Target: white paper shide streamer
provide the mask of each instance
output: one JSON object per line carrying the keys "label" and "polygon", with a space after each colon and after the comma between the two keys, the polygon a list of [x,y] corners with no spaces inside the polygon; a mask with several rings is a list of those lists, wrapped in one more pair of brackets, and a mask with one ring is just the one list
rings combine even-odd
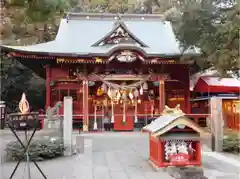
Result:
{"label": "white paper shide streamer", "polygon": [[134,123],[137,123],[138,122],[137,113],[138,110],[137,107],[138,104],[136,99],[135,104],[135,114]]}
{"label": "white paper shide streamer", "polygon": [[114,103],[112,99],[111,101],[111,110],[112,108],[111,113],[112,111],[111,118],[111,123],[114,123]]}
{"label": "white paper shide streamer", "polygon": [[125,99],[123,102],[123,123],[127,122],[126,121],[126,108]]}

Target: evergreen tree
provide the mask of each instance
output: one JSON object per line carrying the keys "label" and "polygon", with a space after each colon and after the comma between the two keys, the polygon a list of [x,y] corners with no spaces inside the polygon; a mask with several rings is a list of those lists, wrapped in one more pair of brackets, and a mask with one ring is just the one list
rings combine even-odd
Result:
{"label": "evergreen tree", "polygon": [[[2,18],[0,31],[1,35],[1,39],[4,44],[17,45],[25,45],[34,44],[47,41],[54,39],[58,28],[58,22],[65,12],[67,12],[70,8],[76,4],[75,0],[6,0],[1,2],[1,16]],[[31,106],[36,109],[42,108],[44,105],[43,91],[45,87],[30,83],[31,79],[35,76],[31,71],[19,63],[14,59],[10,58],[1,53],[1,100],[6,101],[7,109],[16,110],[19,101],[23,92],[26,92]]]}
{"label": "evergreen tree", "polygon": [[203,54],[202,59],[204,62],[204,64],[208,64],[208,67],[214,67],[220,74],[224,76],[229,74],[229,72],[232,72],[239,76],[239,36],[240,20],[239,11],[240,13],[239,4],[231,0],[212,0],[192,1],[194,0],[188,2],[181,8],[182,14],[179,26],[177,30],[178,37],[181,42],[182,46],[186,49],[191,46],[196,46],[200,48]]}

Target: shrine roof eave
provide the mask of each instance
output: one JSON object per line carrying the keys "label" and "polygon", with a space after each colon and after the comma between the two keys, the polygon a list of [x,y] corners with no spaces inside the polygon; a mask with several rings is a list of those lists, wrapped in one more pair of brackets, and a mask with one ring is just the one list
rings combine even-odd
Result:
{"label": "shrine roof eave", "polygon": [[7,52],[7,53],[11,52],[15,52],[22,53],[28,55],[37,55],[41,56],[58,57],[91,57],[102,56],[100,57],[110,56],[114,51],[127,49],[130,50],[135,50],[140,52],[146,57],[157,57],[172,58],[176,58],[184,56],[201,56],[201,53],[195,52],[186,52],[180,53],[176,52],[166,53],[148,52],[148,49],[138,47],[127,44],[123,44],[121,45],[117,45],[111,48],[108,48],[96,49],[96,52],[85,52],[80,53],[74,52],[65,51],[57,52],[48,48],[47,45],[45,50],[38,49],[36,48],[32,49],[27,46],[8,46],[2,45],[0,46],[2,51],[3,52]]}
{"label": "shrine roof eave", "polygon": [[166,114],[161,116],[154,121],[143,128],[143,130],[150,132],[153,137],[159,137],[166,133],[173,128],[177,126],[182,125],[189,127],[199,134],[201,136],[209,136],[209,133],[201,128],[201,127],[188,118],[184,113],[178,113],[174,114]]}

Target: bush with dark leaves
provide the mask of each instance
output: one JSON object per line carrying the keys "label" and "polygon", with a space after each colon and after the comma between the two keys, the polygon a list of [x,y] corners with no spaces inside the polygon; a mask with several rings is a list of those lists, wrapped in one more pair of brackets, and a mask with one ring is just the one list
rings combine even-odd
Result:
{"label": "bush with dark leaves", "polygon": [[225,152],[239,154],[240,152],[240,136],[237,134],[227,134],[229,135],[225,135],[223,141],[223,151]]}
{"label": "bush with dark leaves", "polygon": [[[63,156],[64,150],[63,140],[59,138],[47,138],[45,139],[33,140],[29,147],[29,154],[31,159],[37,161],[41,161],[58,157]],[[7,159],[11,161],[15,161],[20,159],[22,158],[26,159],[26,155],[24,154],[24,150],[23,148],[18,141],[14,141],[7,144],[7,146],[5,150],[7,154]]]}

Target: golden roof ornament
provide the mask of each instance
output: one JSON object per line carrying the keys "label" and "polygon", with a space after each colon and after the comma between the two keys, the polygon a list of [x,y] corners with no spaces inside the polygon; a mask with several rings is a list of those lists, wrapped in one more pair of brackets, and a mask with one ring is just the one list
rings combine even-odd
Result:
{"label": "golden roof ornament", "polygon": [[166,104],[165,108],[161,114],[164,115],[185,115],[185,114],[180,108],[180,104],[177,104],[175,108],[169,108]]}

